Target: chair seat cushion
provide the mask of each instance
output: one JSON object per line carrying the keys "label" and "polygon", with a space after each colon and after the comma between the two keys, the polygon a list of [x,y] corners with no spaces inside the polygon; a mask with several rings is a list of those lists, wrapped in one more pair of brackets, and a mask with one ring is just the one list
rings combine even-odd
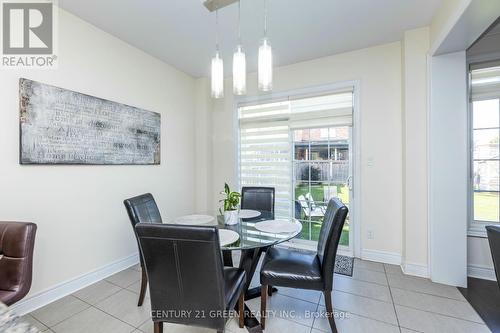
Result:
{"label": "chair seat cushion", "polygon": [[237,302],[241,293],[244,289],[246,281],[246,274],[244,270],[238,268],[230,267],[224,267],[225,294],[225,298],[227,306],[227,310],[233,309]]}
{"label": "chair seat cushion", "polygon": [[260,277],[261,284],[294,288],[319,290],[323,290],[324,284],[323,278],[321,272],[321,265],[318,257],[316,253],[307,253],[281,248],[271,247],[267,251],[262,265]]}

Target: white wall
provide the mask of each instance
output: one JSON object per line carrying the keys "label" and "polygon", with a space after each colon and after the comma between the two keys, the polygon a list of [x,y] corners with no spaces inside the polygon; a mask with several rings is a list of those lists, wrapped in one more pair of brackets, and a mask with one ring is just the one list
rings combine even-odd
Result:
{"label": "white wall", "polygon": [[443,0],[440,7],[433,17],[430,27],[430,33],[431,53],[436,52],[448,35],[460,17],[473,0]]}
{"label": "white wall", "polygon": [[468,276],[496,281],[496,279],[493,262],[491,254],[491,250],[487,238],[473,237],[467,237],[467,262]]}
{"label": "white wall", "polygon": [[481,35],[500,15],[500,1],[484,0],[444,0],[442,5],[433,18],[431,25],[431,54],[436,55],[463,51],[469,48]]}
{"label": "white wall", "polygon": [[210,93],[210,81],[206,78],[201,78],[196,80],[195,102],[196,104],[195,131],[194,135],[195,143],[195,183],[196,185],[194,194],[195,198],[195,211],[198,213],[210,213],[213,209],[211,199],[207,194],[212,192],[212,130],[212,118],[213,102]]}
{"label": "white wall", "polygon": [[[122,202],[125,198],[146,192],[152,192],[156,198],[163,216],[169,218],[191,212],[194,202],[194,102],[195,80],[187,75],[103,32],[61,9],[59,25],[59,68],[55,70],[0,71],[0,220],[32,221],[38,224],[38,231],[36,239],[32,295],[136,253],[137,249],[130,224]],[[161,166],[19,166],[19,127],[18,82],[21,76],[53,85],[157,112],[162,114]]]}
{"label": "white wall", "polygon": [[[364,256],[379,255],[399,263],[401,251],[402,197],[401,82],[401,44],[398,42],[300,63],[275,69],[274,93],[313,86],[351,80],[360,80],[361,148],[361,198],[362,202],[361,217],[361,243]],[[233,185],[237,184],[237,169],[236,142],[234,122],[236,114],[231,80],[226,80],[225,92],[226,98],[215,101],[211,125],[213,150],[212,179],[213,185],[209,199],[215,209],[218,204],[216,195],[226,181]],[[257,78],[254,72],[248,78],[248,96],[258,95],[256,87]],[[374,239],[366,238],[368,229],[373,231]],[[369,160],[373,160],[373,166],[368,165]]]}
{"label": "white wall", "polygon": [[403,245],[403,270],[409,274],[424,276],[428,276],[428,221],[427,216],[428,212],[427,187],[427,98],[427,58],[430,45],[428,27],[425,27],[405,32],[402,43],[403,49],[402,63],[403,67],[403,87],[402,91],[403,111]]}
{"label": "white wall", "polygon": [[467,103],[466,66],[465,51],[432,57],[431,64],[431,106],[429,118],[429,203],[431,267],[430,272],[432,281],[463,287],[467,286],[467,172],[468,159],[467,148]]}

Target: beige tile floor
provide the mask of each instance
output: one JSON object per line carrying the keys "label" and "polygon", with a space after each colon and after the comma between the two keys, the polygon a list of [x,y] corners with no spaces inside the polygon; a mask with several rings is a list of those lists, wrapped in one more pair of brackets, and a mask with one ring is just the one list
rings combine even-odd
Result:
{"label": "beige tile floor", "polygon": [[[333,297],[334,307],[340,317],[336,321],[340,333],[372,332],[400,332],[473,333],[490,332],[481,319],[456,288],[433,283],[427,279],[405,276],[397,266],[359,260],[356,258],[353,277],[335,276]],[[153,333],[153,327],[150,318],[150,306],[148,296],[142,307],[137,307],[140,275],[139,268],[135,266],[118,273],[106,279],[26,315],[25,319],[39,327],[43,332],[68,333]],[[265,332],[278,333],[313,333],[330,332],[327,320],[317,315],[325,312],[323,297],[319,292],[295,290],[280,287],[278,292],[269,299],[268,310],[275,311],[276,315],[269,318]],[[164,332],[169,333],[203,333],[211,330],[175,325],[166,325]],[[229,320],[225,332],[232,333],[248,332],[239,328],[235,320]],[[246,302],[252,311],[258,311],[260,304],[260,298]],[[252,282],[255,286],[258,282],[257,275]]]}

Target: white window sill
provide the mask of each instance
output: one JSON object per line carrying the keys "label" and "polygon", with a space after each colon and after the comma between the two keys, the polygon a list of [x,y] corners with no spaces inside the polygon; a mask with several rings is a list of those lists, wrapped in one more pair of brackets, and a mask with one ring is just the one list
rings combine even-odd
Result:
{"label": "white window sill", "polygon": [[473,221],[475,222],[470,223],[468,228],[467,235],[470,237],[487,238],[487,235],[485,227],[489,225],[495,225],[499,223],[488,223],[484,222],[484,223]]}

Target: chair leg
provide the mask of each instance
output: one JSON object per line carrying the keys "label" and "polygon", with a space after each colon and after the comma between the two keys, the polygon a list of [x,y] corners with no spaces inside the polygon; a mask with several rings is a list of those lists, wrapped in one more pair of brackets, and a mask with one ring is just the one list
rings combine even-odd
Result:
{"label": "chair leg", "polygon": [[334,318],[334,313],[332,304],[331,291],[324,291],[325,304],[327,313],[327,315],[332,332],[332,333],[336,333],[338,332],[336,326]]}
{"label": "chair leg", "polygon": [[147,279],[146,271],[144,267],[142,267],[141,270],[142,271],[141,286],[139,298],[138,302],[138,306],[142,306],[145,297],[147,285],[148,282]]}
{"label": "chair leg", "polygon": [[272,295],[272,291],[273,287],[270,285],[268,285],[267,289],[267,293],[270,298]]}
{"label": "chair leg", "polygon": [[163,322],[154,322],[154,333],[163,333]]}
{"label": "chair leg", "polygon": [[260,321],[262,329],[264,330],[265,328],[265,322],[267,314],[266,312],[267,294],[268,286],[266,285],[262,285],[261,288],[261,312],[260,310],[261,317],[261,321]]}
{"label": "chair leg", "polygon": [[244,327],[244,298],[245,294],[246,293],[242,292],[239,299],[238,303],[239,321],[239,327],[242,328]]}

